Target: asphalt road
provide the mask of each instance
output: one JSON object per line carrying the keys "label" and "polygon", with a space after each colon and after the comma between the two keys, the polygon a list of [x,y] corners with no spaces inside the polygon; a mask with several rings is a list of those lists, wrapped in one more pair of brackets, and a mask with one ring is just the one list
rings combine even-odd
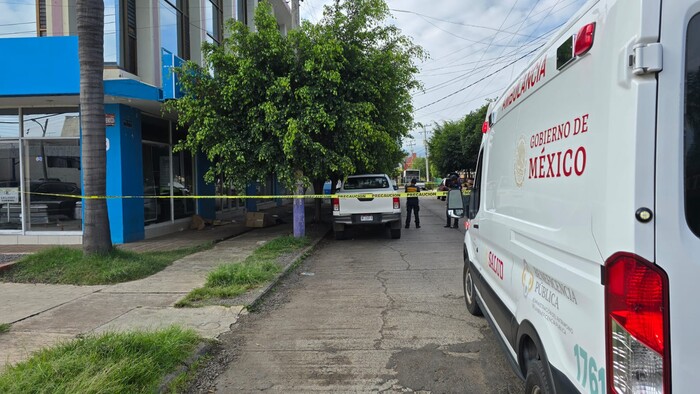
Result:
{"label": "asphalt road", "polygon": [[461,243],[465,230],[444,228],[444,202],[428,197],[421,199],[421,229],[402,229],[402,238],[394,241],[381,229],[361,229],[342,242],[327,237],[304,263],[282,281],[274,293],[265,300],[259,310],[241,319],[230,333],[223,335],[221,349],[200,375],[192,391],[249,392],[264,390],[279,392],[405,392],[418,391],[438,393],[522,393],[523,385],[511,370],[501,349],[484,318],[471,316],[466,310],[463,297]]}

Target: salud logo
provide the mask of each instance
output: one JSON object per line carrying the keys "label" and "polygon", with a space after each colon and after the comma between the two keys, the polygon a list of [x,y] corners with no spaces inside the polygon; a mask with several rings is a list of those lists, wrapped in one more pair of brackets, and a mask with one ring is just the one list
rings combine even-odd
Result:
{"label": "salud logo", "polygon": [[522,274],[521,278],[521,282],[523,287],[523,294],[526,298],[529,293],[533,290],[535,278],[535,276],[533,272],[529,266],[526,261],[523,261],[524,265]]}
{"label": "salud logo", "polygon": [[521,136],[516,144],[515,156],[514,165],[514,173],[515,183],[518,187],[522,187],[527,169],[526,144],[524,136]]}

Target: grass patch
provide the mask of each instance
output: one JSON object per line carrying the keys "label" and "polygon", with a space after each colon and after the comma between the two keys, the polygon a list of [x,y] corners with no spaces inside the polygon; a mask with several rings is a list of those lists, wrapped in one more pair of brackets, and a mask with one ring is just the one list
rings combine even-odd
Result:
{"label": "grass patch", "polygon": [[277,259],[282,255],[296,251],[309,245],[309,238],[297,238],[289,236],[274,239],[257,249],[241,263],[224,264],[208,274],[207,280],[204,287],[193,290],[184,298],[176,303],[175,307],[191,307],[213,299],[223,299],[232,298],[273,279],[282,269]]}
{"label": "grass patch", "polygon": [[190,357],[200,340],[194,331],[172,327],[164,330],[153,332],[111,333],[98,336],[90,336],[38,352],[27,361],[7,368],[0,376],[0,392],[7,393],[150,393],[155,392],[165,376]]}
{"label": "grass patch", "polygon": [[195,247],[170,251],[138,253],[114,248],[109,254],[99,255],[84,255],[81,249],[61,247],[51,248],[25,257],[8,270],[0,273],[0,281],[23,283],[69,284],[78,285],[98,285],[120,283],[143,278],[149,276],[162,270],[176,260],[190,254],[210,248],[211,243]]}
{"label": "grass patch", "polygon": [[0,323],[0,334],[1,334],[9,332],[11,325],[8,323]]}

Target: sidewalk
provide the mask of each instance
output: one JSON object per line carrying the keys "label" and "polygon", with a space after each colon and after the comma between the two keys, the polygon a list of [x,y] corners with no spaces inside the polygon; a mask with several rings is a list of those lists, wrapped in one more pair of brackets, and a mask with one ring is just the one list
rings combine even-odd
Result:
{"label": "sidewalk", "polygon": [[[191,290],[204,284],[207,273],[222,263],[242,261],[264,242],[292,233],[291,205],[276,208],[280,217],[287,223],[265,228],[247,229],[242,222],[231,224],[222,229],[201,230],[199,235],[193,230],[136,243],[133,250],[163,250],[191,246],[228,237],[235,237],[217,243],[212,249],[190,255],[178,260],[161,272],[140,280],[115,285],[99,286],[48,285],[0,283],[0,323],[13,323],[10,331],[0,335],[0,369],[28,358],[34,351],[83,334],[140,329],[156,329],[175,324],[194,329],[203,337],[214,338],[228,330],[246,310],[244,305],[229,307],[212,306],[201,308],[173,308],[174,304]],[[314,245],[323,238],[330,228],[328,224],[306,224],[306,234]],[[312,205],[307,205],[306,213],[307,223],[312,217]],[[258,298],[263,292],[257,292]]]}

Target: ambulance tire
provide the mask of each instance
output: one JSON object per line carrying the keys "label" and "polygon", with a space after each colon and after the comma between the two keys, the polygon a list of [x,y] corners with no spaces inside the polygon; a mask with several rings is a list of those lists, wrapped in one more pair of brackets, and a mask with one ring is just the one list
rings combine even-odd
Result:
{"label": "ambulance tire", "polygon": [[554,392],[551,387],[541,360],[536,359],[529,362],[525,385],[526,388],[525,393],[530,394],[550,394]]}
{"label": "ambulance tire", "polygon": [[474,288],[474,283],[471,271],[471,265],[465,253],[465,258],[463,274],[463,283],[464,295],[467,309],[471,315],[476,316],[482,316],[482,312],[476,300],[476,294]]}

